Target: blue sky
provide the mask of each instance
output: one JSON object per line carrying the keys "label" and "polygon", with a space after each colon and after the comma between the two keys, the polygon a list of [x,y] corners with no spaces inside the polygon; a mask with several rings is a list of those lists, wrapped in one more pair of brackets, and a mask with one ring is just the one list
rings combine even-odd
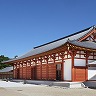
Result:
{"label": "blue sky", "polygon": [[12,58],[16,55],[20,56],[31,50],[33,47],[52,41],[65,36],[81,30],[85,28],[89,27],[96,24],[96,10],[95,12],[96,6],[96,0],[0,0],[0,55],[4,55],[9,57]]}

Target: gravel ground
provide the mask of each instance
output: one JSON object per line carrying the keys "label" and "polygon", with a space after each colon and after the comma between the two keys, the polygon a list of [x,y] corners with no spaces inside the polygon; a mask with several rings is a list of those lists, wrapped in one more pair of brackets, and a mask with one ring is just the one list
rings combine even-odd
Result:
{"label": "gravel ground", "polygon": [[[41,85],[36,85],[26,84],[11,82],[4,82],[0,81],[0,96],[96,96],[96,89],[82,88],[71,89],[67,89],[60,87],[62,88],[58,87],[52,87]],[[7,86],[7,87],[5,86],[6,84]]]}

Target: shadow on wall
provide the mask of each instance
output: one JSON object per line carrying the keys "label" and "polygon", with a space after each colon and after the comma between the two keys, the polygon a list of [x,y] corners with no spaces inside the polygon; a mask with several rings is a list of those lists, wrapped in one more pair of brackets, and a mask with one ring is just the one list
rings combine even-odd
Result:
{"label": "shadow on wall", "polygon": [[89,67],[88,70],[88,80],[96,80],[96,67]]}
{"label": "shadow on wall", "polygon": [[88,80],[96,80],[96,74],[93,76]]}

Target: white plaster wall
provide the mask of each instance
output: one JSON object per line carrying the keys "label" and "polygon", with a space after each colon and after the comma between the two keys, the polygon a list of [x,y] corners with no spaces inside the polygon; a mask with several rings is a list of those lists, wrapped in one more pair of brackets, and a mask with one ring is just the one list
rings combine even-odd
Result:
{"label": "white plaster wall", "polygon": [[70,54],[69,56],[68,54],[68,58],[71,58]]}
{"label": "white plaster wall", "polygon": [[79,54],[75,54],[77,55],[74,57],[79,58]]}
{"label": "white plaster wall", "polygon": [[84,51],[81,51],[81,54],[85,54]]}
{"label": "white plaster wall", "polygon": [[85,58],[84,55],[81,55],[81,58]]}
{"label": "white plaster wall", "polygon": [[[88,67],[88,80],[96,80],[96,67]],[[94,60],[88,60],[88,63],[94,62]]]}
{"label": "white plaster wall", "polygon": [[82,59],[74,59],[74,66],[86,66],[86,60]]}
{"label": "white plaster wall", "polygon": [[65,55],[65,58],[67,58],[67,55]]}
{"label": "white plaster wall", "polygon": [[67,59],[66,61],[65,59],[64,66],[64,80],[71,80],[71,71],[72,65],[71,67],[72,63],[71,65],[71,59]]}
{"label": "white plaster wall", "polygon": [[67,51],[65,51],[65,54],[67,54]]}
{"label": "white plaster wall", "polygon": [[94,59],[96,59],[96,56],[94,56]]}
{"label": "white plaster wall", "polygon": [[96,80],[96,67],[89,67],[88,70],[88,80]]}
{"label": "white plaster wall", "polygon": [[88,59],[93,59],[93,56],[89,56]]}

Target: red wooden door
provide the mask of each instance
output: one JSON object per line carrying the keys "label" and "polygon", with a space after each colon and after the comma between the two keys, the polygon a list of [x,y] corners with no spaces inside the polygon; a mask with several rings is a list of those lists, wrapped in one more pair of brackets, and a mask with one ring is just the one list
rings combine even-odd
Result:
{"label": "red wooden door", "polygon": [[27,74],[26,79],[31,79],[31,66],[28,66],[26,71],[26,73],[27,71],[26,76]]}
{"label": "red wooden door", "polygon": [[78,68],[80,67],[76,68],[75,69],[74,77],[75,76],[74,78],[76,78],[73,80],[78,81],[85,81],[86,79],[86,68],[80,68],[82,67]]}
{"label": "red wooden door", "polygon": [[18,67],[17,72],[17,79],[20,79],[20,69]]}
{"label": "red wooden door", "polygon": [[40,71],[41,66],[39,65],[37,65],[36,68],[36,79],[41,79],[41,69]]}
{"label": "red wooden door", "polygon": [[24,80],[25,78],[26,80],[26,67],[23,67],[23,74],[22,72],[23,76],[22,74]]}
{"label": "red wooden door", "polygon": [[36,79],[36,75],[35,72],[36,74],[35,66],[32,66],[31,69],[31,78],[32,80]]}
{"label": "red wooden door", "polygon": [[56,80],[56,64],[50,64],[48,65],[48,69],[49,73],[48,71],[49,75],[48,73],[49,80]]}
{"label": "red wooden door", "polygon": [[47,79],[46,74],[47,76],[47,70],[46,72],[47,65],[46,64],[42,64],[42,79],[46,79],[45,80]]}

